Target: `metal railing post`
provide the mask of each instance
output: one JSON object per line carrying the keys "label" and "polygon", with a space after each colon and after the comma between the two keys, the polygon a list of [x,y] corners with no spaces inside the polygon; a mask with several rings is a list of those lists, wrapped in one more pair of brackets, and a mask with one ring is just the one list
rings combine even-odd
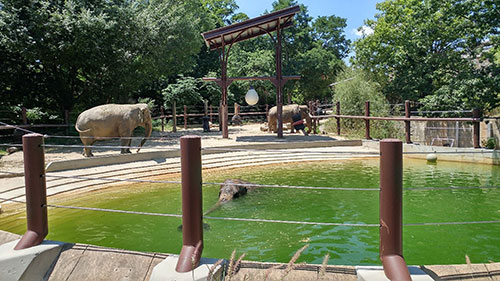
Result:
{"label": "metal railing post", "polygon": [[[370,134],[370,121],[369,119],[365,119],[365,139],[369,140],[371,139]],[[370,103],[369,101],[365,101],[365,116],[368,117],[370,116]]]}
{"label": "metal railing post", "polygon": [[[341,134],[340,121],[340,117],[336,117],[337,131],[337,135],[340,136]],[[336,115],[340,115],[340,102],[337,101],[336,104]]]}
{"label": "metal railing post", "polygon": [[22,107],[22,112],[21,110],[22,117],[22,121],[24,125],[27,125],[28,124],[27,117],[27,109],[24,107]]}
{"label": "metal railing post", "polygon": [[160,107],[161,115],[161,131],[164,132],[164,123],[165,119],[164,112],[164,107],[162,106]]}
{"label": "metal railing post", "polygon": [[177,132],[177,125],[176,108],[176,101],[173,101],[172,106],[172,117],[173,125],[172,132]]}
{"label": "metal railing post", "polygon": [[38,245],[42,242],[48,233],[47,212],[46,203],[46,186],[44,160],[43,135],[39,134],[27,134],[22,137],[23,143],[24,166],[25,180],[26,203],[27,221],[27,230],[15,247],[16,251]]}
{"label": "metal railing post", "polygon": [[380,142],[380,256],[383,266],[385,274],[390,280],[407,281],[412,281],[402,253],[402,182],[403,176],[402,141],[398,139],[385,139]]}
{"label": "metal railing post", "polygon": [[[474,148],[481,148],[480,143],[480,121],[474,121],[473,124],[473,142]],[[472,112],[473,118],[480,118],[480,112],[478,108],[474,108]]]}
{"label": "metal railing post", "polygon": [[[405,132],[406,142],[407,144],[411,144],[411,124],[409,120],[408,121],[404,121],[405,123]],[[410,118],[411,116],[410,106],[410,102],[411,101],[407,100],[405,102],[405,118]]]}
{"label": "metal railing post", "polygon": [[184,128],[186,131],[187,127],[187,118],[188,120],[187,111],[187,107],[188,106],[184,105],[184,117],[183,115],[184,119]]}
{"label": "metal railing post", "polygon": [[176,268],[176,272],[187,272],[195,269],[199,264],[203,248],[202,207],[202,193],[201,136],[184,136],[180,138],[181,163],[182,199],[182,229],[183,245]]}

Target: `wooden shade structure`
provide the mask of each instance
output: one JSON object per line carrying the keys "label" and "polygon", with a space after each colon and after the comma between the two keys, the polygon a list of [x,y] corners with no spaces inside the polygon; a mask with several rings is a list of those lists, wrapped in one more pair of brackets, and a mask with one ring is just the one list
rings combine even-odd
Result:
{"label": "wooden shade structure", "polygon": [[[276,98],[278,126],[277,134],[279,138],[283,137],[283,125],[282,116],[283,96],[282,89],[284,84],[291,79],[300,79],[300,76],[282,76],[282,69],[281,40],[281,29],[291,26],[293,23],[293,18],[300,10],[300,6],[294,6],[258,17],[203,33],[202,34],[206,44],[210,50],[215,50],[220,49],[221,78],[202,78],[206,81],[214,81],[222,88],[221,107],[222,130],[223,138],[228,138],[228,121],[227,98],[227,88],[234,80],[269,80],[276,86],[277,92]],[[274,42],[276,51],[275,53],[276,61],[276,77],[239,77],[227,78],[227,63],[232,44],[259,36],[264,34],[268,34]],[[276,39],[270,34],[276,30]]]}

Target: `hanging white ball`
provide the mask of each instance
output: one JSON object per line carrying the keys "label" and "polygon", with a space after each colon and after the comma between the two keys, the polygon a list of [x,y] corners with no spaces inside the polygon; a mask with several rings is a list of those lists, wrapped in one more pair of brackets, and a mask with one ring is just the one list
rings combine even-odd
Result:
{"label": "hanging white ball", "polygon": [[254,105],[258,103],[259,97],[255,89],[251,88],[250,88],[246,94],[245,97],[245,101],[246,101],[248,105]]}
{"label": "hanging white ball", "polygon": [[428,162],[432,162],[433,163],[437,161],[437,154],[433,153],[429,154],[428,155],[427,153],[426,158]]}

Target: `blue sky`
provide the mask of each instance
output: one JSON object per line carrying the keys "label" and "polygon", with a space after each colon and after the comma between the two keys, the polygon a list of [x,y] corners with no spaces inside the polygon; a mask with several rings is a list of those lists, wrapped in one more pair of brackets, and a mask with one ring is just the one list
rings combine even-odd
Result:
{"label": "blue sky", "polygon": [[[366,19],[373,19],[377,11],[375,6],[377,2],[381,2],[381,0],[298,0],[298,4],[304,4],[308,9],[309,15],[315,18],[319,16],[326,16],[335,15],[347,19],[347,26],[345,33],[347,38],[353,40],[359,38],[359,35],[355,35],[355,30],[363,25],[363,21]],[[235,0],[240,9],[236,12],[244,12],[251,18],[258,16],[263,14],[265,10],[271,11],[273,0]]]}

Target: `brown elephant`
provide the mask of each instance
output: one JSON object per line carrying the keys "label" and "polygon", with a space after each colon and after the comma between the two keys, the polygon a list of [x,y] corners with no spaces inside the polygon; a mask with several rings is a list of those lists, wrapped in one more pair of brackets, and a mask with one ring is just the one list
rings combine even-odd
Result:
{"label": "brown elephant", "polygon": [[[80,138],[84,146],[91,146],[98,140],[103,140],[109,138],[121,138],[121,153],[131,153],[129,148],[125,147],[131,145],[131,139],[134,129],[140,126],[145,128],[145,136],[142,140],[137,151],[137,153],[151,135],[152,129],[152,121],[150,112],[147,104],[108,104],[95,107],[82,112],[78,117],[74,128],[80,133]],[[83,155],[87,157],[93,156],[90,147],[84,147]]]}
{"label": "brown elephant", "polygon": [[[296,114],[300,113],[301,117],[306,120],[306,127],[308,127],[310,133],[312,130],[312,125],[311,116],[308,108],[306,105],[291,104],[287,105],[284,105],[282,112],[283,124],[290,123],[293,131],[293,123],[292,116]],[[277,107],[275,106],[269,110],[268,121],[268,131],[277,132]]]}

